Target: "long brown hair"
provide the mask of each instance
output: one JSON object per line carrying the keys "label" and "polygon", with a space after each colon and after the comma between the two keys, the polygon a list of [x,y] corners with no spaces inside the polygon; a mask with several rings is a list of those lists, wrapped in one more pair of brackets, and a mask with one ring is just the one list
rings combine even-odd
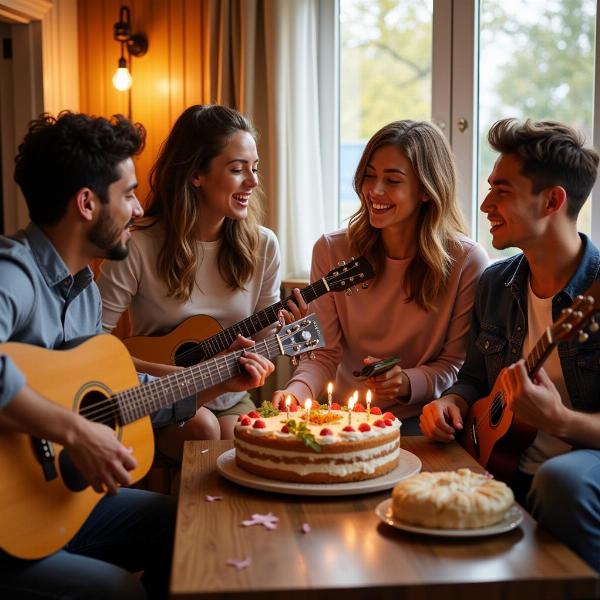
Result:
{"label": "long brown hair", "polygon": [[[157,161],[151,169],[149,203],[141,228],[161,223],[164,227],[164,234],[157,265],[158,274],[165,284],[169,295],[178,300],[189,300],[194,287],[197,267],[202,258],[198,253],[196,239],[199,218],[200,190],[193,185],[192,180],[199,174],[207,173],[214,158],[221,153],[232,135],[239,131],[249,132],[256,140],[257,135],[249,120],[236,110],[220,105],[194,105],[185,110],[176,121],[168,137],[162,146]],[[225,218],[218,258],[219,272],[224,281],[233,289],[243,289],[246,282],[250,280],[255,270],[259,240],[258,222],[260,207],[256,200],[249,204],[248,217],[242,220]]]}
{"label": "long brown hair", "polygon": [[351,248],[353,252],[367,257],[374,266],[376,276],[382,272],[385,266],[385,252],[380,230],[370,226],[368,207],[362,191],[366,168],[375,152],[385,146],[394,146],[403,153],[410,162],[420,183],[422,190],[430,200],[421,203],[417,236],[417,251],[407,270],[404,286],[408,301],[414,301],[425,310],[431,310],[438,295],[448,281],[452,264],[451,248],[460,234],[466,234],[466,226],[456,198],[456,171],[450,148],[441,131],[432,123],[404,120],[390,123],[374,134],[365,147],[354,176],[353,186],[361,201],[361,206],[349,220],[348,233]]}

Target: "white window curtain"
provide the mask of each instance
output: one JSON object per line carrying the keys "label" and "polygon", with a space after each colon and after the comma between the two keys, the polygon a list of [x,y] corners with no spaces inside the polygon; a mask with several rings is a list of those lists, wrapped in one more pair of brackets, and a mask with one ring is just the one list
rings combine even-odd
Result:
{"label": "white window curtain", "polygon": [[312,247],[317,238],[325,231],[333,229],[335,221],[334,209],[336,205],[337,171],[334,152],[337,138],[335,95],[337,87],[335,63],[335,53],[330,50],[334,46],[331,33],[326,46],[320,40],[321,19],[327,7],[336,23],[335,2],[314,0],[265,0],[264,7],[266,74],[266,93],[268,129],[269,163],[266,175],[271,213],[268,218],[278,233],[282,250],[282,264],[284,277],[308,277]]}

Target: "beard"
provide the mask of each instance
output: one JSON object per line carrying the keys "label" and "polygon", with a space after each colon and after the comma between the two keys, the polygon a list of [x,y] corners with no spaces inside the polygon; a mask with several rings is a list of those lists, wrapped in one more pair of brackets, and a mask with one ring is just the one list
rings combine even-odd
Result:
{"label": "beard", "polygon": [[102,206],[99,219],[92,229],[88,232],[88,241],[104,252],[101,257],[112,260],[122,260],[128,256],[129,250],[126,244],[122,243],[120,239],[124,228],[119,228],[110,217],[106,206]]}

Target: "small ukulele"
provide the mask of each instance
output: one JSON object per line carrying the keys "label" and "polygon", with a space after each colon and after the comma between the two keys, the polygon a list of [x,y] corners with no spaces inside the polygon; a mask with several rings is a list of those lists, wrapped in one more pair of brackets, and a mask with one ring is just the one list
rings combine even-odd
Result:
{"label": "small ukulele", "polygon": [[[183,366],[191,366],[227,350],[239,334],[250,337],[277,321],[279,310],[287,308],[287,301],[294,298],[290,296],[256,313],[224,330],[214,318],[206,315],[198,315],[188,318],[166,335],[154,336],[138,336],[126,338],[124,343],[134,357],[153,363]],[[342,263],[330,271],[326,276],[304,288],[300,292],[306,304],[329,292],[344,291],[349,294],[353,286],[360,284],[365,287],[374,274],[372,267],[366,258],[358,257]]]}
{"label": "small ukulele", "polygon": [[[506,403],[504,390],[498,379],[489,395],[474,403],[467,414],[459,442],[483,466],[498,479],[510,484],[516,474],[521,454],[533,443],[538,429],[529,425],[516,416]],[[533,378],[556,345],[576,335],[583,342],[590,336],[581,329],[591,320],[590,330],[596,332],[600,328],[593,318],[600,309],[600,281],[596,281],[584,296],[578,296],[571,307],[564,309],[555,323],[549,327],[525,359],[525,364],[529,377]]]}

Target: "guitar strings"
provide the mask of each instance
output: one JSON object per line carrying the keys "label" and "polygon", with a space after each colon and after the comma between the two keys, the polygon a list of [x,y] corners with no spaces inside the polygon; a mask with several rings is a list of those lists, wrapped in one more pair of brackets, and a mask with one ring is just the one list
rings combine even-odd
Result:
{"label": "guitar strings", "polygon": [[[173,387],[174,382],[180,384],[183,378],[185,385],[203,383],[208,379],[213,385],[213,378],[211,372],[215,370],[219,378],[214,384],[218,384],[232,377],[222,377],[223,373],[231,374],[230,367],[237,368],[237,372],[234,376],[243,373],[238,361],[246,350],[239,350],[221,357],[216,357],[193,366],[147,383],[123,390],[81,410],[80,414],[89,420],[98,421],[118,415],[123,419],[127,417],[120,409],[126,409],[131,413],[152,403],[157,409],[164,407],[191,396],[212,386],[201,387],[190,393],[182,391],[180,385]],[[281,353],[276,336],[256,343],[252,350],[261,355],[270,358]],[[164,397],[174,393],[174,389],[182,396],[173,402],[164,402]],[[119,400],[123,400],[124,406],[119,407]],[[280,338],[283,344],[286,338]],[[260,350],[259,345],[265,347]]]}
{"label": "guitar strings", "polygon": [[[528,373],[532,373],[536,365],[550,346],[549,345],[544,348],[545,337],[542,336],[528,355],[525,360]],[[501,390],[498,394],[496,394],[490,403],[488,409],[483,413],[482,417],[475,426],[475,433],[478,433],[480,429],[497,406],[496,401],[498,399],[500,406],[500,410],[504,410],[509,404],[504,400],[504,395]],[[468,431],[464,433],[468,436]]]}
{"label": "guitar strings", "polygon": [[[105,416],[114,415],[116,406],[118,406],[119,399],[126,401],[127,405],[122,408],[134,409],[150,403],[158,404],[157,409],[162,406],[160,399],[173,392],[173,383],[183,379],[194,384],[200,381],[204,382],[208,378],[212,383],[211,369],[216,369],[219,378],[225,368],[230,373],[230,366],[238,365],[237,360],[243,354],[244,350],[240,350],[222,357],[210,359],[211,365],[207,361],[181,371],[176,372],[148,383],[139,385],[119,392],[95,404],[87,409],[82,409],[81,414],[87,418],[100,419]],[[272,350],[276,344],[271,347],[267,344],[260,342],[264,346],[266,351]],[[190,396],[210,386],[189,393]],[[181,391],[178,385],[175,389]],[[163,404],[167,406],[173,402]],[[185,395],[178,399],[188,397]]]}

